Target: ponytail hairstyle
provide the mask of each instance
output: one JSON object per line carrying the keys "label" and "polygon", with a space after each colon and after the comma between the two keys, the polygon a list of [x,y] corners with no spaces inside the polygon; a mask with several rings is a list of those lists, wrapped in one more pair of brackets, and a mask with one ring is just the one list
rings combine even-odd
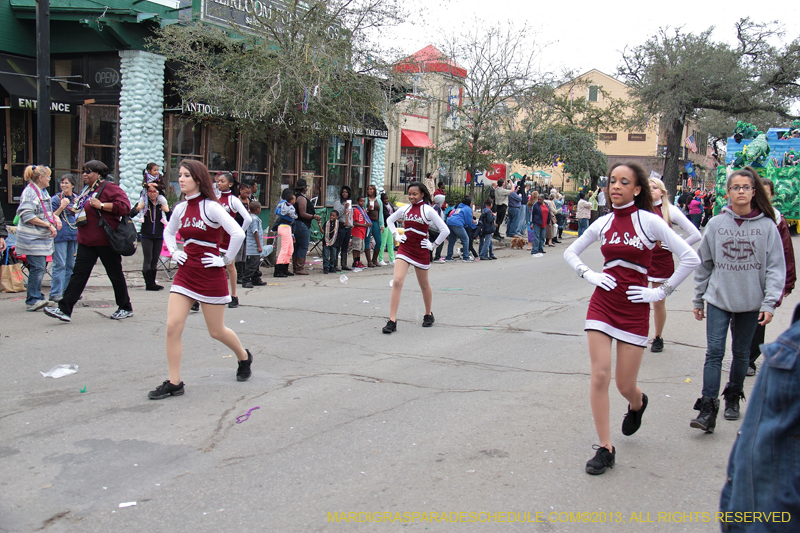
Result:
{"label": "ponytail hairstyle", "polygon": [[230,191],[233,196],[239,196],[239,185],[233,175],[229,172],[222,172],[217,175],[217,177],[221,177],[226,179],[230,185]]}
{"label": "ponytail hairstyle", "polygon": [[31,165],[25,168],[24,173],[24,178],[26,182],[33,183],[37,185],[39,180],[43,177],[49,177],[51,174],[51,170],[49,167],[41,165],[35,166]]}
{"label": "ponytail hairstyle", "polygon": [[417,187],[421,194],[423,199],[423,203],[427,205],[432,205],[433,203],[430,192],[420,181],[415,181],[409,184],[408,189],[412,187]]}
{"label": "ponytail hairstyle", "polygon": [[659,206],[654,206],[653,211],[660,209],[662,213],[664,221],[670,226],[672,225],[669,207],[670,202],[668,194],[665,186],[662,180],[658,178],[652,177],[649,179],[650,183],[655,184],[662,194],[662,204]]}
{"label": "ponytail hairstyle", "polygon": [[212,179],[206,166],[202,163],[198,161],[190,159],[185,159],[180,163],[180,167],[186,168],[189,172],[194,181],[198,184],[200,191],[200,195],[204,198],[211,201],[218,202],[214,189]]}
{"label": "ponytail hairstyle", "polygon": [[[770,196],[756,170],[749,166],[734,172],[728,177],[726,185],[726,191],[729,190],[732,179],[737,176],[744,176],[750,178],[751,184],[754,188],[754,196],[750,203],[751,209],[757,209],[770,218],[775,220],[775,211],[771,204]],[[729,206],[730,204],[730,196],[729,198]]]}
{"label": "ponytail hairstyle", "polygon": [[[639,194],[634,197],[634,204],[639,209],[651,212],[653,211],[652,198],[648,176],[642,167],[636,163],[630,162],[625,163],[617,163],[611,166],[608,174],[609,178],[615,169],[622,166],[626,167],[633,171],[637,186],[641,189]],[[610,178],[605,189],[606,198],[610,198]]]}

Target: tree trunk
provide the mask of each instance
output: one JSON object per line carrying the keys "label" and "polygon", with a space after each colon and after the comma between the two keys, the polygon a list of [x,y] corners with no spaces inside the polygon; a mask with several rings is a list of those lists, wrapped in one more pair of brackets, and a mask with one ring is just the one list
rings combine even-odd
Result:
{"label": "tree trunk", "polygon": [[663,180],[669,195],[674,198],[677,190],[678,180],[679,163],[681,148],[681,137],[684,126],[684,121],[680,119],[674,119],[667,131],[667,150],[664,167],[663,176]]}

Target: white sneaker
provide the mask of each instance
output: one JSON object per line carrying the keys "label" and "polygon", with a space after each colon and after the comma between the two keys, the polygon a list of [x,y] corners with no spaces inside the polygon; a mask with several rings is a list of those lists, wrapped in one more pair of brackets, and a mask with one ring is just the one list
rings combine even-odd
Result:
{"label": "white sneaker", "polygon": [[389,264],[382,260],[378,262],[378,265],[382,266],[386,266]]}
{"label": "white sneaker", "polygon": [[540,253],[535,253],[537,254],[533,254],[532,257],[543,257],[544,254]]}
{"label": "white sneaker", "polygon": [[433,261],[435,263],[444,263],[447,261],[443,258],[440,258]]}

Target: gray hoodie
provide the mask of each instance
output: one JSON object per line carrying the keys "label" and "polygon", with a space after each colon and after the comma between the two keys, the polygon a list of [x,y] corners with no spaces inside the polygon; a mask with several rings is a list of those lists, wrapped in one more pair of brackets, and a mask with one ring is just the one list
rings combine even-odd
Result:
{"label": "gray hoodie", "polygon": [[[725,207],[719,215],[712,218],[708,223],[698,250],[701,262],[695,271],[695,289],[694,308],[704,309],[704,300],[720,309],[735,313],[756,311],[774,313],[776,302],[780,299],[785,281],[785,261],[781,238],[775,222],[761,213],[751,218],[739,217],[729,207]],[[736,223],[737,219],[742,221],[741,226]]]}

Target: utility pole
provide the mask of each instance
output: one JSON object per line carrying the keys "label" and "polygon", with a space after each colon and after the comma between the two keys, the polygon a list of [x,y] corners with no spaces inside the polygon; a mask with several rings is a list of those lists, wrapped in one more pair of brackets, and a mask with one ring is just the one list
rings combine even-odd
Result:
{"label": "utility pole", "polygon": [[40,164],[50,166],[51,135],[50,88],[50,0],[37,0],[36,9],[37,75],[37,152],[35,164]]}

